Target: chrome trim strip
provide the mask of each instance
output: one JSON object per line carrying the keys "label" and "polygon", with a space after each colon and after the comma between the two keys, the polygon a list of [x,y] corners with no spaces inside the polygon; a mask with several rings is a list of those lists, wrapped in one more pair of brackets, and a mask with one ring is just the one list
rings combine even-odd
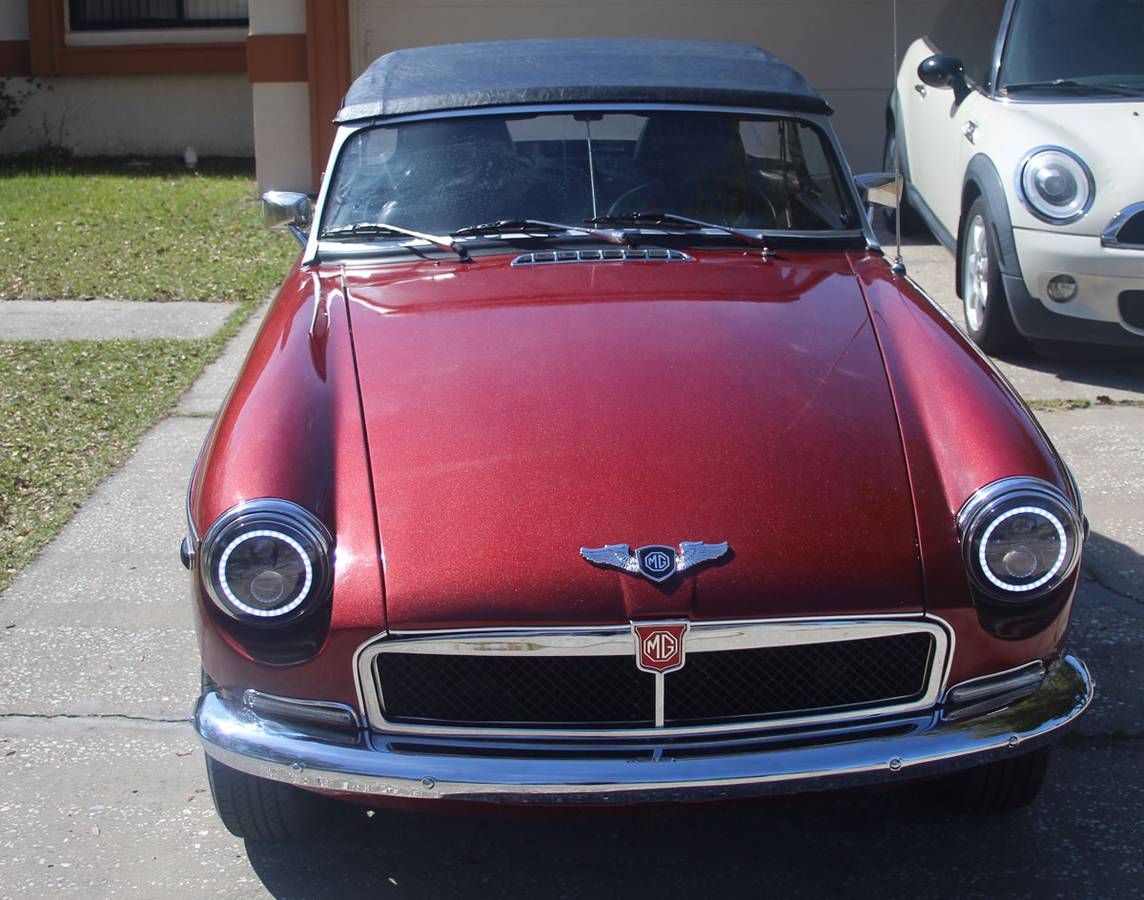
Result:
{"label": "chrome trim strip", "polygon": [[[306,700],[272,694],[248,688],[242,695],[242,705],[256,714],[260,714],[259,706],[267,707],[260,713],[265,718],[274,719],[273,710],[278,709],[283,718],[307,720],[313,724],[325,724],[335,728],[337,724],[356,729],[361,727],[360,719],[356,711],[348,705],[332,701]],[[348,721],[338,724],[327,717],[322,717],[321,713],[331,711],[346,716]]]}
{"label": "chrome trim strip", "polygon": [[658,728],[527,728],[390,723],[383,714],[382,689],[375,676],[374,661],[381,653],[407,653],[568,656],[629,655],[636,666],[631,624],[593,628],[567,627],[524,629],[473,629],[454,631],[385,632],[367,641],[356,651],[354,666],[363,717],[373,731],[388,734],[435,736],[617,738],[644,737],[656,732],[667,737],[767,730],[801,725],[907,714],[933,707],[944,692],[954,645],[953,631],[944,620],[932,615],[902,616],[884,615],[856,617],[814,617],[716,622],[691,622],[687,640],[687,656],[702,652],[836,642],[920,632],[934,636],[934,651],[924,694],[917,700],[856,709],[794,715],[777,718],[697,726],[665,726]]}
{"label": "chrome trim strip", "polygon": [[208,755],[225,765],[256,776],[314,789],[378,796],[526,803],[629,803],[732,798],[840,788],[939,774],[993,761],[1049,743],[1087,708],[1093,696],[1093,682],[1083,662],[1069,655],[1052,667],[1039,690],[1002,710],[951,724],[934,713],[892,720],[893,732],[869,732],[841,742],[836,738],[849,730],[803,731],[794,747],[779,740],[734,745],[713,740],[707,753],[673,754],[673,747],[655,743],[633,748],[631,755],[591,755],[591,746],[582,757],[521,756],[465,755],[466,745],[449,742],[450,753],[431,753],[396,747],[384,737],[363,732],[354,744],[335,743],[316,734],[265,720],[211,692],[199,700],[193,724]]}
{"label": "chrome trim strip", "polygon": [[605,263],[630,261],[645,262],[693,262],[694,258],[687,254],[674,249],[646,248],[618,248],[614,250],[566,250],[538,251],[521,254],[512,260],[511,266],[547,265],[580,262],[598,262]]}
{"label": "chrome trim strip", "polygon": [[945,703],[969,704],[975,701],[1021,688],[1031,683],[1040,683],[1047,673],[1043,663],[1038,660],[1003,671],[966,680],[950,688],[946,695]]}
{"label": "chrome trim strip", "polygon": [[1122,243],[1119,239],[1119,232],[1128,221],[1139,214],[1144,214],[1144,202],[1136,202],[1119,211],[1102,233],[1101,238],[1102,246],[1112,249],[1144,250],[1144,244],[1138,243]]}
{"label": "chrome trim strip", "polygon": [[967,680],[950,689],[942,708],[942,720],[952,722],[977,717],[1003,709],[1039,691],[1048,671],[1041,661],[1037,660],[1005,671]]}

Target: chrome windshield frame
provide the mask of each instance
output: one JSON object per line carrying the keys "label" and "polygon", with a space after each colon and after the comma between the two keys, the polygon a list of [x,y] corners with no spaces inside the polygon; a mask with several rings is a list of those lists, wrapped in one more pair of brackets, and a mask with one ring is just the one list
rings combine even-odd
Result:
{"label": "chrome windshield frame", "polygon": [[[473,109],[464,109],[366,119],[339,126],[328,159],[302,261],[302,266],[313,266],[322,260],[324,251],[341,259],[367,255],[379,249],[394,249],[404,245],[413,246],[417,243],[404,238],[358,244],[358,252],[347,252],[345,243],[321,241],[319,235],[326,212],[330,190],[345,144],[358,133],[383,125],[394,125],[449,118],[469,118],[477,116],[507,116],[548,113],[603,112],[635,112],[664,111],[720,113],[784,118],[806,123],[817,128],[827,141],[840,169],[842,188],[846,191],[859,223],[856,228],[825,232],[766,231],[759,229],[742,229],[750,233],[788,235],[795,237],[815,235],[813,239],[834,240],[864,236],[868,250],[881,251],[881,246],[866,216],[860,213],[864,208],[850,165],[828,116],[774,108],[662,103],[593,103],[512,105]],[[471,238],[464,241],[481,241],[487,238]]]}

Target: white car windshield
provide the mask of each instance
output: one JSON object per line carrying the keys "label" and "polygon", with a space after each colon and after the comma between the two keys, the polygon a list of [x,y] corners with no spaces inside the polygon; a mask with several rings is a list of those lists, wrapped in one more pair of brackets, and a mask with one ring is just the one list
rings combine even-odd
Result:
{"label": "white car windshield", "polygon": [[327,197],[322,226],[322,238],[350,239],[382,234],[384,225],[448,235],[484,223],[530,220],[582,226],[587,221],[621,220],[640,214],[668,214],[735,228],[793,232],[836,232],[859,228],[860,221],[852,202],[848,181],[828,141],[816,125],[790,117],[671,111],[579,112],[446,117],[364,129],[348,139],[340,154]]}
{"label": "white car windshield", "polygon": [[1144,88],[1144,0],[1019,0],[1015,8],[1002,61],[999,85],[1007,91],[1034,90],[1143,95]]}

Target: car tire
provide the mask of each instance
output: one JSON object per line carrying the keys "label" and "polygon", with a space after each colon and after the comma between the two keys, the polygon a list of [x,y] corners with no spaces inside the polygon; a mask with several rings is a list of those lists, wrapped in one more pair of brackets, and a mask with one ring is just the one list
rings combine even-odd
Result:
{"label": "car tire", "polygon": [[999,255],[986,202],[979,196],[971,205],[964,217],[962,231],[958,243],[958,252],[960,256],[961,292],[967,334],[984,352],[998,354],[1018,349],[1022,342],[1011,317],[999,263]]}
{"label": "car tire", "polygon": [[[209,786],[216,811],[228,831],[236,837],[257,842],[273,842],[296,841],[311,837],[336,815],[338,804],[334,801],[289,785],[260,778],[232,769],[207,756],[206,767]],[[203,694],[217,690],[217,685],[207,673],[201,670],[201,686]]]}
{"label": "car tire", "polygon": [[958,812],[969,813],[994,813],[1015,810],[1026,806],[1035,800],[1046,779],[1052,748],[1045,747],[1029,753],[981,766],[947,778],[940,785],[940,795],[946,806]]}
{"label": "car tire", "polygon": [[[909,201],[907,191],[903,189],[898,210],[879,207],[870,207],[867,214],[871,216],[871,224],[877,225],[876,217],[880,212],[885,227],[892,232],[896,229],[897,217],[901,216],[901,228],[903,237],[919,237],[928,236],[929,232],[924,220]],[[895,153],[896,137],[892,129],[885,137],[881,170],[892,173],[895,169]]]}
{"label": "car tire", "polygon": [[207,756],[206,765],[209,785],[216,810],[226,829],[236,837],[255,842],[284,842],[305,840],[318,833],[327,819],[324,798],[289,785],[260,778],[230,768]]}

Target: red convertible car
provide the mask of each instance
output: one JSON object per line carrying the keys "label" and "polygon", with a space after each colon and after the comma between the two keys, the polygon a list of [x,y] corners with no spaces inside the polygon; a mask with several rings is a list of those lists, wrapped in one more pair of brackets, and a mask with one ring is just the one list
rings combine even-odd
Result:
{"label": "red convertible car", "polygon": [[988,811],[1029,803],[1044,780],[1050,743],[1087,708],[1094,688],[1083,662],[1063,651],[1086,527],[1076,483],[1027,408],[986,359],[882,252],[862,210],[887,177],[852,177],[821,97],[794,71],[755,47],[697,42],[572,40],[458,45],[399,51],[375,61],[348,92],[321,195],[267,194],[268,215],[304,242],[205,444],[189,487],[185,545],[202,656],[203,690],[194,714],[219,815],[233,833],[257,840],[300,838],[319,826],[329,801],[605,805],[735,798],[932,778],[961,806]]}

